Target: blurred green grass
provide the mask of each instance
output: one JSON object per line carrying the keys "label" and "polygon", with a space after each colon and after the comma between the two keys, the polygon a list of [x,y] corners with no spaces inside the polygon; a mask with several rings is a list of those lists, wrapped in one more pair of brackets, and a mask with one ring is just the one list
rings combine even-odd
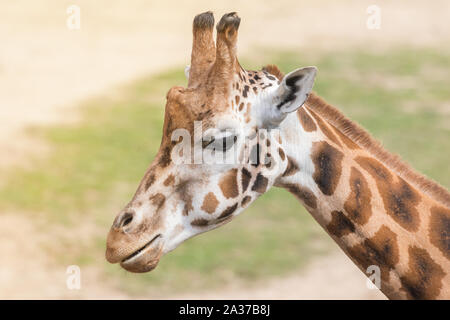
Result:
{"label": "blurred green grass", "polygon": [[[217,286],[234,279],[250,281],[263,277],[285,273],[300,267],[312,256],[326,251],[328,243],[325,234],[292,196],[283,190],[273,189],[259,199],[244,213],[231,223],[219,229],[189,240],[163,259],[157,269],[150,274],[138,275],[127,273],[115,265],[108,265],[103,258],[106,233],[116,213],[129,201],[160,143],[166,91],[174,85],[187,85],[182,68],[141,79],[115,91],[113,95],[94,98],[81,105],[82,121],[74,125],[31,129],[30,133],[49,142],[52,147],[49,157],[35,157],[32,167],[10,169],[2,174],[5,178],[0,188],[0,210],[10,210],[45,220],[51,233],[51,225],[61,225],[74,229],[81,223],[95,224],[97,230],[88,241],[80,242],[70,237],[59,240],[61,248],[50,249],[58,263],[99,266],[104,280],[115,279],[114,283],[128,292],[137,294],[145,290],[165,291],[184,290]],[[275,63],[285,72],[304,65],[317,65],[319,72],[314,89],[317,93],[367,129],[390,150],[399,154],[416,168],[448,188],[450,184],[449,154],[450,146],[450,104],[450,54],[426,49],[400,48],[392,51],[373,53],[361,51],[317,52],[287,52],[259,51],[258,58],[242,62],[247,69],[259,68],[265,63]]]}

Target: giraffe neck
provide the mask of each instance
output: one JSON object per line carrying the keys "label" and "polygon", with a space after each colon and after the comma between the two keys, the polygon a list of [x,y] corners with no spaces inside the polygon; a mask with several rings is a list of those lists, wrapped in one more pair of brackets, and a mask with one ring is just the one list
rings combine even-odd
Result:
{"label": "giraffe neck", "polygon": [[319,223],[359,268],[367,275],[368,270],[374,270],[374,266],[379,268],[381,279],[381,291],[389,298],[406,298],[429,299],[450,297],[450,260],[449,232],[450,212],[447,206],[420,191],[417,187],[402,178],[368,151],[359,146],[306,104],[295,113],[290,114],[282,124],[281,133],[288,164],[286,170],[277,180],[274,185],[285,188],[296,196]]}

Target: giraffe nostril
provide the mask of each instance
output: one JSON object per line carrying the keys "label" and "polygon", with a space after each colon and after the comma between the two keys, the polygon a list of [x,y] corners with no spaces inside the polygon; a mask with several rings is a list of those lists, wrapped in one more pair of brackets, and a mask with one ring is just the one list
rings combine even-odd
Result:
{"label": "giraffe nostril", "polygon": [[126,226],[132,222],[134,215],[134,213],[130,212],[126,212],[119,216],[115,224],[113,225],[117,228],[122,228]]}

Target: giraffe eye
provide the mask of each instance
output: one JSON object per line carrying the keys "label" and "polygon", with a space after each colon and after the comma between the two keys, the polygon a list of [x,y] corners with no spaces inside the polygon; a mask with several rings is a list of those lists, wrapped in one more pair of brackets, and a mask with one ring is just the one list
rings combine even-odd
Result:
{"label": "giraffe eye", "polygon": [[213,150],[218,150],[224,152],[228,151],[235,143],[237,140],[237,135],[233,134],[223,137],[213,137],[209,140],[203,140],[202,142],[202,146],[205,150],[205,148]]}

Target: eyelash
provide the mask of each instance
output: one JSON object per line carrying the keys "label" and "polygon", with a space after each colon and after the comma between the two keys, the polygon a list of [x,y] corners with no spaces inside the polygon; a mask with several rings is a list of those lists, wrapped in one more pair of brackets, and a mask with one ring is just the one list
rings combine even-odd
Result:
{"label": "eyelash", "polygon": [[211,140],[207,141],[202,141],[202,146],[204,149],[210,147],[210,148],[214,146],[215,151],[216,150],[220,150],[224,152],[228,151],[234,144],[237,140],[237,136],[235,135],[230,135],[230,136],[219,138],[221,139],[217,140],[213,137]]}

